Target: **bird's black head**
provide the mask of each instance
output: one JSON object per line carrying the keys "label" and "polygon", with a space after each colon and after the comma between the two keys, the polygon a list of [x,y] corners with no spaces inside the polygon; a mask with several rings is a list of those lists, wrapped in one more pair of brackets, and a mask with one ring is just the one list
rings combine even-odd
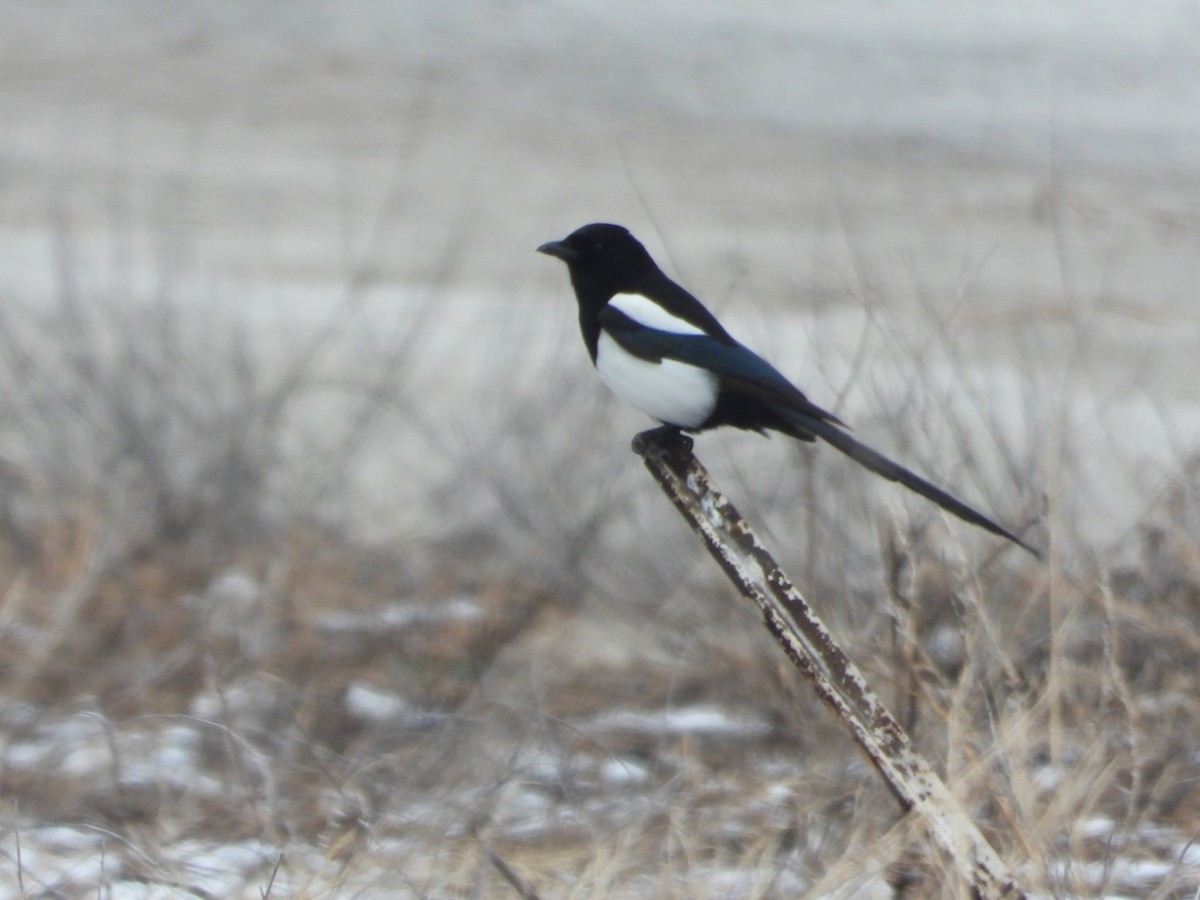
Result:
{"label": "bird's black head", "polygon": [[538,252],[559,258],[567,264],[577,294],[605,302],[614,294],[625,291],[634,291],[648,277],[658,272],[658,268],[642,244],[623,227],[615,224],[596,223],[583,226],[562,240],[549,242],[538,247]]}

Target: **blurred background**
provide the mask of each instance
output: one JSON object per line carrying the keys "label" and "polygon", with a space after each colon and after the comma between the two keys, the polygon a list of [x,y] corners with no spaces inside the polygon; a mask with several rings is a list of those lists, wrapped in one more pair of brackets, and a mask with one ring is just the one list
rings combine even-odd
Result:
{"label": "blurred background", "polygon": [[871,444],[966,498],[1048,552],[1043,567],[824,451],[741,433],[704,435],[696,449],[1029,888],[1054,896],[1193,896],[1200,887],[1198,699],[1200,320],[1200,7],[1188,2],[832,3],[320,2],[0,3],[0,647],[0,883],[12,896],[600,896],[604,897],[959,896],[960,886],[795,674],[629,452],[629,438],[650,423],[610,399],[587,363],[565,270],[533,249],[592,220],[624,223],[731,328]]}

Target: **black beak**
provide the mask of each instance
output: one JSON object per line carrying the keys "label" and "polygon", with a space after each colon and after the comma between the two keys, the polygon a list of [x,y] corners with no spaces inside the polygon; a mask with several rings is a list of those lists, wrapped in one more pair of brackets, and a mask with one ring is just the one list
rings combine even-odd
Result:
{"label": "black beak", "polygon": [[537,248],[537,252],[558,258],[568,263],[576,261],[581,257],[578,251],[563,241],[552,241],[542,244]]}

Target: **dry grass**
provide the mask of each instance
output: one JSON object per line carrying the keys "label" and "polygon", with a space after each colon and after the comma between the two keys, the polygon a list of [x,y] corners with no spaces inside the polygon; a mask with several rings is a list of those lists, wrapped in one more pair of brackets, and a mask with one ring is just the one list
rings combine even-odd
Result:
{"label": "dry grass", "polygon": [[[856,896],[872,882],[907,883],[910,896],[957,896],[946,866],[898,816],[894,803],[746,616],[728,612],[721,588],[696,597],[698,619],[727,620],[730,631],[704,634],[675,658],[660,650],[682,623],[656,622],[660,634],[631,636],[631,651],[585,650],[609,625],[603,612],[574,609],[563,595],[512,578],[464,584],[447,575],[414,584],[400,554],[356,547],[316,528],[295,528],[240,551],[213,572],[185,546],[168,542],[88,576],[86,554],[51,556],[58,534],[45,535],[34,563],[5,566],[4,696],[8,874],[34,895],[133,881],[221,893],[213,884],[273,885],[285,896],[402,892],[417,896],[506,894],[512,878],[544,896]],[[1034,889],[1055,896],[1191,896],[1197,869],[1187,848],[1200,826],[1194,711],[1200,654],[1193,628],[1200,578],[1194,555],[1161,535],[1136,569],[1064,575],[1027,568],[969,575],[924,562],[893,599],[896,626],[845,638],[1001,851]],[[675,726],[654,716],[721,710],[745,727]],[[90,586],[65,626],[57,605],[80,577]],[[106,869],[73,879],[69,865],[103,853]],[[52,651],[28,639],[59,628]],[[195,862],[203,847],[213,855],[212,872]],[[1056,641],[1049,636],[1054,607],[1062,611]],[[640,710],[649,720],[610,715]]]}

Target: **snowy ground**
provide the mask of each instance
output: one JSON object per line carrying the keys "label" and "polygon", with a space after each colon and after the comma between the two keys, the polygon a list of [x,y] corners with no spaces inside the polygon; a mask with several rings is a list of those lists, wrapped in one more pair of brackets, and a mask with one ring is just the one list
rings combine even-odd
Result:
{"label": "snowy ground", "polygon": [[[543,897],[594,891],[613,896],[894,896],[886,881],[903,827],[868,828],[890,804],[862,758],[826,752],[837,743],[813,703],[799,705],[803,718],[790,728],[777,721],[769,698],[738,699],[712,678],[706,700],[671,699],[640,708],[632,697],[608,704],[577,682],[567,706],[597,711],[562,716],[562,692],[543,685],[538,716],[511,705],[526,665],[550,667],[570,654],[536,649],[539,642],[564,642],[560,629],[521,636],[471,699],[454,705],[415,698],[435,680],[436,662],[390,689],[379,687],[391,650],[432,642],[467,659],[480,625],[495,627],[524,602],[461,596],[442,602],[393,602],[374,620],[335,610],[297,610],[323,638],[318,652],[288,679],[268,672],[288,652],[194,694],[184,711],[110,719],[102,709],[6,700],[0,708],[4,740],[0,761],[10,805],[2,848],[7,896],[86,896],[99,888],[112,897],[439,896],[473,886],[487,896],[508,896],[512,870],[535,879]],[[1138,699],[1126,713],[1149,769],[1131,769],[1143,790],[1161,797],[1137,816],[1078,793],[1106,792],[1103,759],[1120,768],[1127,751],[1081,746],[1073,735],[1056,762],[1041,756],[1039,740],[1004,713],[996,741],[1009,749],[1011,800],[1046,819],[1044,832],[1024,821],[1027,859],[1010,850],[1021,878],[1040,889],[1034,896],[1191,896],[1200,882],[1200,854],[1195,845],[1196,803],[1177,791],[1195,782],[1195,760],[1168,762],[1151,719],[1194,707],[1194,697],[1161,692]],[[641,679],[652,696],[665,673],[682,695],[693,673],[645,662],[622,668],[619,678]],[[760,679],[768,667],[734,656],[716,668]],[[580,664],[574,674],[547,671],[550,680],[613,677],[613,671]],[[225,574],[245,595],[265,590],[239,571]],[[222,626],[196,628],[194,644],[217,642]],[[958,789],[979,803],[989,796],[972,789],[965,770]],[[211,662],[228,666],[250,655],[244,651]],[[1191,769],[1182,784],[1164,773]]]}

